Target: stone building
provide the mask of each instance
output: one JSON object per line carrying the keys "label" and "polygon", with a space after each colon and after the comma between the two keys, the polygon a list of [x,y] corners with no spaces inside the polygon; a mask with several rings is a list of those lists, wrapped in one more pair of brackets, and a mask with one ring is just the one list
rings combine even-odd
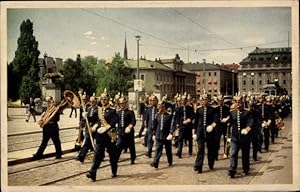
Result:
{"label": "stone building", "polygon": [[209,95],[215,95],[219,94],[226,95],[232,95],[237,89],[237,82],[236,73],[233,73],[232,70],[221,65],[217,64],[207,63],[205,61],[201,63],[197,62],[198,63],[189,63],[184,65],[184,67],[191,71],[193,71],[196,75],[196,85],[195,87],[197,96],[199,96],[205,92]]}
{"label": "stone building", "polygon": [[277,82],[282,88],[287,90],[288,94],[291,94],[292,89],[292,85],[291,80],[292,80],[291,69],[291,48],[287,47],[281,48],[260,48],[256,47],[253,51],[249,53],[247,57],[240,62],[241,66],[238,73],[239,87],[240,92],[249,93],[261,93],[264,85],[272,83]]}
{"label": "stone building", "polygon": [[[139,61],[139,69],[140,79],[143,80],[143,93],[153,93],[158,96],[159,99],[166,94],[170,97],[172,97],[177,93],[182,94],[186,91],[188,93],[192,96],[196,96],[195,89],[195,74],[192,72],[184,68],[184,63],[180,58],[178,54],[172,59],[157,59],[153,61],[142,58]],[[133,60],[129,59],[124,61],[125,66],[132,69],[132,75],[134,79],[136,79],[137,73],[137,60]],[[131,92],[134,90],[130,90]]]}
{"label": "stone building", "polygon": [[55,102],[57,103],[61,101],[61,89],[60,78],[63,76],[59,73],[60,69],[61,71],[63,60],[59,58],[55,58],[55,61],[52,57],[48,57],[46,53],[45,53],[43,58],[39,58],[39,65],[40,69],[39,73],[40,81],[41,85],[42,95],[45,99],[46,96],[52,96]]}

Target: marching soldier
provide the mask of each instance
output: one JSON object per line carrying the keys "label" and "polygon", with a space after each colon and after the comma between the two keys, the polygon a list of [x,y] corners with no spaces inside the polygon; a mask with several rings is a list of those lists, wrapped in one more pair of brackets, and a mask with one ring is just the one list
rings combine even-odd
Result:
{"label": "marching soldier", "polygon": [[81,92],[79,92],[79,93],[81,100],[81,105],[79,109],[79,131],[78,136],[75,143],[75,149],[76,149],[80,150],[82,147],[82,145],[84,137],[84,130],[86,125],[85,121],[86,122],[85,118],[83,117],[83,113],[86,112],[90,105],[87,101],[87,99],[86,95],[81,95]]}
{"label": "marching soldier", "polygon": [[217,106],[215,109],[216,114],[217,112],[218,118],[216,133],[216,160],[218,160],[218,152],[220,148],[220,143],[221,137],[223,134],[224,148],[223,158],[227,158],[225,146],[226,145],[227,129],[227,125],[229,118],[229,114],[230,108],[226,105],[224,105],[223,97],[224,96],[221,95],[217,96]]}
{"label": "marching soldier", "polygon": [[262,136],[261,146],[263,142],[264,144],[264,148],[267,152],[269,149],[269,144],[270,130],[269,126],[270,127],[272,121],[271,118],[271,107],[265,104],[265,99],[263,96],[259,96],[261,97],[258,97],[257,109],[259,114],[260,114],[259,119],[257,119],[259,122],[258,121],[259,129],[262,133],[263,131],[263,138]]}
{"label": "marching soldier", "polygon": [[34,155],[33,153],[33,158],[34,160],[38,160],[43,158],[43,153],[47,146],[49,139],[51,138],[54,144],[56,152],[56,159],[60,159],[62,155],[61,142],[59,136],[59,131],[58,122],[60,119],[60,115],[58,111],[51,120],[45,125],[43,124],[46,117],[52,114],[56,109],[53,98],[51,96],[47,96],[46,98],[47,104],[47,108],[45,112],[41,115],[41,119],[39,122],[40,126],[43,127],[43,135],[42,142],[37,151]]}
{"label": "marching soldier", "polygon": [[178,147],[176,155],[177,156],[180,158],[182,158],[182,152],[183,144],[185,137],[188,141],[188,149],[189,155],[192,155],[193,149],[193,142],[192,133],[193,125],[192,121],[193,121],[195,116],[194,111],[192,106],[188,105],[187,104],[187,99],[186,95],[183,95],[181,98],[181,105],[176,113],[176,118],[175,116],[176,123],[179,128]]}
{"label": "marching soldier", "polygon": [[196,128],[195,133],[193,136],[194,139],[197,140],[198,147],[198,151],[194,167],[194,171],[197,171],[198,173],[202,173],[202,169],[203,165],[205,150],[205,142],[206,142],[208,153],[207,151],[209,169],[210,168],[212,170],[214,166],[215,157],[216,145],[216,138],[215,140],[216,134],[216,122],[218,121],[218,117],[216,113],[215,112],[214,108],[210,107],[208,95],[204,94],[200,97],[203,103],[201,107],[197,109],[195,120],[195,124]]}
{"label": "marching soldier", "polygon": [[[139,134],[138,133],[139,138],[141,138],[144,131],[146,133],[147,132],[143,130],[145,130],[146,121],[145,121],[147,113],[147,110],[149,106],[149,97],[150,96],[146,95],[145,94],[144,101],[145,102],[141,103],[141,107],[140,111],[142,115],[142,125],[140,129]],[[145,133],[144,139],[144,146],[147,146],[147,142],[148,138],[146,134]]]}
{"label": "marching soldier", "polygon": [[250,99],[248,103],[248,108],[250,112],[253,119],[253,124],[251,132],[251,139],[253,156],[252,156],[254,161],[256,161],[258,160],[257,155],[258,151],[261,151],[261,144],[260,140],[261,136],[260,137],[261,131],[261,127],[260,115],[259,111],[255,102],[254,99]]}
{"label": "marching soldier", "polygon": [[236,108],[230,111],[230,121],[231,143],[231,154],[230,161],[229,174],[231,178],[234,178],[237,170],[238,160],[238,154],[240,148],[242,151],[242,161],[243,175],[247,175],[249,171],[249,158],[250,150],[251,132],[251,128],[253,124],[253,120],[250,111],[243,108],[243,102],[240,96],[235,96],[234,99]]}
{"label": "marching soldier", "polygon": [[128,104],[127,100],[123,97],[119,98],[119,103],[120,109],[117,113],[119,118],[118,127],[118,131],[117,150],[117,159],[119,160],[122,150],[128,147],[130,151],[131,163],[133,165],[136,158],[136,153],[134,137],[134,127],[136,123],[136,120],[135,115],[133,111],[128,109]]}
{"label": "marching soldier", "polygon": [[267,105],[269,109],[268,114],[269,112],[269,118],[271,121],[270,125],[269,126],[271,133],[271,142],[274,143],[275,141],[275,137],[277,133],[278,136],[278,129],[276,129],[275,118],[275,112],[276,110],[275,105],[273,105],[272,97],[271,96],[267,96],[266,99],[266,107]]}
{"label": "marching soldier", "polygon": [[96,130],[95,141],[96,139],[95,153],[92,164],[91,168],[86,175],[86,176],[94,181],[96,180],[96,174],[99,167],[104,158],[105,149],[107,149],[108,154],[109,153],[111,169],[112,173],[112,177],[117,177],[117,156],[116,137],[117,139],[116,125],[118,122],[118,116],[115,109],[111,109],[109,102],[109,98],[105,88],[103,95],[102,93],[100,98],[101,105],[98,109],[98,114],[99,122],[98,120],[99,125]]}
{"label": "marching soldier", "polygon": [[155,156],[152,163],[151,162],[151,167],[158,168],[159,162],[159,160],[162,154],[163,148],[164,145],[165,147],[166,153],[169,166],[171,166],[173,161],[172,156],[172,135],[174,131],[171,127],[172,117],[172,115],[168,113],[166,107],[166,103],[163,101],[158,105],[159,111],[154,120],[154,130],[153,134],[155,139],[156,139],[156,151]]}
{"label": "marching soldier", "polygon": [[[84,142],[79,154],[76,159],[82,163],[83,163],[87,153],[88,153],[89,150],[94,150],[92,142],[94,142],[95,132],[98,125],[98,110],[97,101],[95,97],[93,95],[90,99],[91,104],[86,111],[82,113],[83,118],[87,118],[88,120],[89,126],[85,125],[82,127],[85,127]],[[83,106],[82,105],[80,109],[82,109]],[[84,102],[84,97],[82,99]],[[84,125],[86,123],[85,121]]]}
{"label": "marching soldier", "polygon": [[156,96],[152,95],[151,97],[150,95],[149,102],[150,106],[149,107],[147,110],[145,117],[145,126],[147,138],[147,146],[148,150],[146,154],[144,154],[150,158],[151,158],[152,154],[152,150],[153,144],[154,142],[152,138],[153,132],[153,124],[155,116],[157,112],[157,106],[158,100]]}

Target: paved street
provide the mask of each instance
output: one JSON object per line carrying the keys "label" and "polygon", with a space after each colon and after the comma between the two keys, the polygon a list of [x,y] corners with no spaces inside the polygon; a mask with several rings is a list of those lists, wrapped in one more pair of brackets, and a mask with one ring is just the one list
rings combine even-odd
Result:
{"label": "paved street", "polygon": [[[159,168],[155,169],[150,166],[152,159],[147,158],[143,154],[146,150],[142,144],[142,139],[136,138],[137,157],[136,164],[130,166],[129,153],[124,153],[121,157],[121,161],[119,164],[118,177],[112,179],[108,158],[108,155],[98,171],[96,182],[92,182],[85,177],[85,172],[91,167],[91,159],[87,158],[84,165],[74,160],[77,154],[76,152],[65,154],[61,160],[54,160],[54,157],[48,158],[38,161],[24,163],[8,167],[8,185],[34,185],[32,186],[41,185],[103,185],[108,186],[125,185],[204,185],[251,184],[276,184],[275,187],[279,184],[291,184],[293,180],[292,149],[291,116],[284,120],[287,128],[280,132],[279,137],[275,140],[276,144],[271,144],[269,153],[259,153],[259,161],[255,162],[251,159],[250,174],[247,176],[241,176],[241,158],[239,158],[238,169],[238,173],[236,179],[231,179],[227,176],[227,172],[229,165],[229,159],[221,159],[215,162],[214,170],[210,171],[207,164],[207,159],[204,161],[203,174],[198,174],[193,171],[193,167],[195,159],[195,154],[188,156],[186,146],[183,151],[183,158],[179,159],[173,155],[174,165],[169,167],[164,152],[160,162]],[[75,118],[68,118],[69,113],[65,110],[65,114],[61,118],[61,125],[76,126]],[[9,125],[17,124],[13,119]],[[136,129],[137,131],[140,127],[140,122]],[[14,128],[18,133],[20,128]],[[31,123],[23,122],[27,126]],[[177,149],[173,148],[174,155]]]}

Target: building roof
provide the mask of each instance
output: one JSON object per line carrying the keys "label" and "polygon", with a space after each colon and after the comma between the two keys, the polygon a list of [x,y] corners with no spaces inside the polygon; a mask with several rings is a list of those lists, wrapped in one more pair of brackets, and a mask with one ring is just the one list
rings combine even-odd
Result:
{"label": "building roof", "polygon": [[[158,62],[144,59],[140,59],[139,62],[139,68],[142,69],[157,69],[164,70],[173,71],[172,69]],[[136,69],[137,67],[137,60],[125,60],[124,62],[125,66],[132,69]]]}
{"label": "building roof", "polygon": [[234,63],[232,64],[224,64],[223,67],[228,69],[232,71],[233,70],[237,72],[240,66],[240,65]]}
{"label": "building roof", "polygon": [[229,70],[225,68],[218,64],[204,63],[197,63],[191,64],[193,63],[187,63],[189,64],[185,64],[182,66],[191,71],[203,71],[205,66],[205,70],[214,70],[212,71],[219,70],[227,70],[225,71]]}
{"label": "building roof", "polygon": [[251,63],[255,63],[264,62],[262,63],[270,62],[274,63],[275,62],[282,62],[284,63],[291,62],[291,49],[290,47],[276,48],[260,48],[256,47],[253,51],[249,53],[247,57],[243,59],[240,63],[241,65]]}

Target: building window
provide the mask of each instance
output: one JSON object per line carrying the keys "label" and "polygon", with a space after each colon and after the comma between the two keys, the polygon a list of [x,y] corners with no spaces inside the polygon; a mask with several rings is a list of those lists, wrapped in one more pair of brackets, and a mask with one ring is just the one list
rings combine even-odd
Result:
{"label": "building window", "polygon": [[136,75],[133,75],[133,79],[136,79]]}
{"label": "building window", "polygon": [[252,85],[254,85],[254,80],[252,80]]}
{"label": "building window", "polygon": [[214,72],[214,76],[217,76],[217,72]]}
{"label": "building window", "polygon": [[259,74],[260,77],[261,75],[261,73],[257,73]]}
{"label": "building window", "polygon": [[283,84],[286,84],[286,80],[283,80]]}
{"label": "building window", "polygon": [[259,82],[260,86],[262,83],[262,81],[260,79]]}
{"label": "building window", "polygon": [[285,76],[285,74],[287,73],[283,72],[283,76]]}
{"label": "building window", "polygon": [[144,80],[144,74],[141,74],[141,80]]}
{"label": "building window", "polygon": [[209,72],[209,76],[211,76],[211,72]]}
{"label": "building window", "polygon": [[268,85],[270,82],[269,78],[267,81]]}
{"label": "building window", "polygon": [[243,84],[244,85],[246,85],[246,81],[244,79]]}

